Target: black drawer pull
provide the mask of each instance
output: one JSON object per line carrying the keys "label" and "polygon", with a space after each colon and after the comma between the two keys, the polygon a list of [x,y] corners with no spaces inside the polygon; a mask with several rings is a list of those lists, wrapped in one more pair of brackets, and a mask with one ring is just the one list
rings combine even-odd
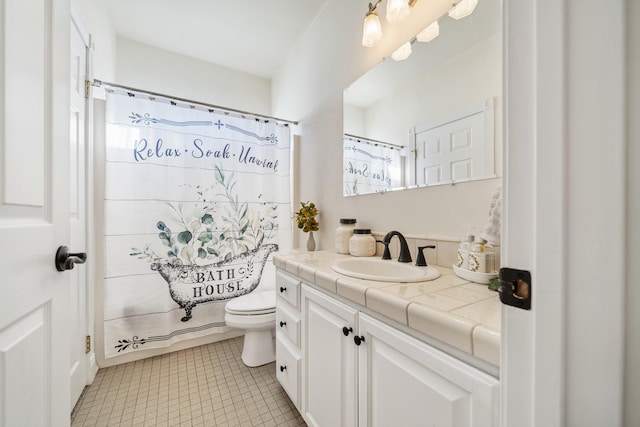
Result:
{"label": "black drawer pull", "polygon": [[280,287],[280,292],[282,293],[286,291],[288,289],[285,287]]}
{"label": "black drawer pull", "polygon": [[280,321],[279,323],[280,327],[284,327],[286,324],[286,322],[284,321]]}
{"label": "black drawer pull", "polygon": [[285,371],[286,370],[286,366],[282,365],[279,367],[279,368],[281,372]]}

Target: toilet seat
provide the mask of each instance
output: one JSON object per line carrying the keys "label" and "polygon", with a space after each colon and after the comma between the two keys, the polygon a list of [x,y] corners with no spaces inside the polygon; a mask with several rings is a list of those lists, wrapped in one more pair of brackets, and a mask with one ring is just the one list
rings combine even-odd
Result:
{"label": "toilet seat", "polygon": [[253,292],[249,294],[235,298],[227,302],[225,306],[225,311],[230,314],[237,315],[243,315],[247,316],[254,315],[261,315],[275,313],[276,298],[275,291],[267,291],[263,292]]}

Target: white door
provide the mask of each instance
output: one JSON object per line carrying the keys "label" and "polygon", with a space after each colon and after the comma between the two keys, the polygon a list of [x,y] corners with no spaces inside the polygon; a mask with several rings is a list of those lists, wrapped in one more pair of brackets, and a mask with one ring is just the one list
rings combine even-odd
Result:
{"label": "white door", "polygon": [[461,114],[457,114],[439,123],[420,126],[415,129],[415,185],[434,185],[495,177],[494,166],[494,99],[492,98]]}
{"label": "white door", "polygon": [[485,144],[493,144],[493,139],[485,142],[485,115],[482,112],[448,122],[439,126],[424,130],[416,130],[415,140],[416,160],[416,185],[433,185],[485,178],[489,176],[486,172],[485,160]]}
{"label": "white door", "polygon": [[3,67],[0,77],[0,260],[2,271],[0,282],[0,426],[69,425],[69,352],[67,324],[69,274],[56,271],[54,258],[58,245],[69,244],[69,199],[68,195],[69,133],[69,0],[0,0],[0,49]]}
{"label": "white door", "polygon": [[352,308],[303,285],[302,294],[302,314],[303,318],[302,347],[302,413],[306,422],[315,427],[344,426],[355,426],[357,421],[357,391],[356,346],[353,340],[354,334],[350,333],[346,337],[343,332],[344,327],[357,331],[357,312]]}
{"label": "white door", "polygon": [[[74,20],[71,24],[70,81],[70,114],[69,183],[70,235],[69,246],[73,251],[86,252],[87,245],[86,158],[85,105],[85,90],[87,49],[84,39]],[[87,321],[87,268],[75,268],[67,273],[71,280],[69,293],[70,299],[69,314],[71,318],[69,327],[70,357],[71,410],[79,398],[82,391],[87,383],[87,375],[88,371],[86,351]]]}
{"label": "white door", "polygon": [[532,276],[532,310],[503,307],[501,370],[501,426],[622,426],[624,322],[624,262],[625,120],[625,22],[632,23],[634,19],[625,19],[625,0],[590,1],[535,1],[505,3],[505,140],[503,202],[503,266],[530,271]]}

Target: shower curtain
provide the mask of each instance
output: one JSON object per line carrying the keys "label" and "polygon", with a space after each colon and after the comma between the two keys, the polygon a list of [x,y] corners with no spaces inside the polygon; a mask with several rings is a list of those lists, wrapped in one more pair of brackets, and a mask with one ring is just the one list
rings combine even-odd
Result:
{"label": "shower curtain", "polygon": [[270,255],[279,249],[288,249],[291,243],[289,150],[290,146],[290,127],[275,122],[216,111],[197,105],[184,105],[173,100],[118,90],[108,90],[106,103],[104,231],[105,253],[104,302],[104,336],[105,358],[143,349],[166,347],[178,341],[226,331],[224,320],[224,305],[228,300],[261,289],[261,276],[274,273]]}
{"label": "shower curtain", "polygon": [[343,141],[343,192],[345,196],[387,191],[402,186],[401,151],[400,147],[393,146],[359,137],[352,137],[345,134]]}

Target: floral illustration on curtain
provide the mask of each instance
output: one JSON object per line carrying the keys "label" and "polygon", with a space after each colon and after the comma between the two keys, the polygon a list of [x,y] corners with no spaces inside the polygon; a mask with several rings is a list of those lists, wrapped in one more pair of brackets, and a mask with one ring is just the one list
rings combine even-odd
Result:
{"label": "floral illustration on curtain", "polygon": [[237,117],[146,99],[142,96],[121,95],[116,93],[107,98],[107,121],[105,191],[106,254],[105,301],[105,347],[107,355],[144,348],[166,346],[176,341],[224,331],[224,303],[228,300],[254,291],[259,285],[270,254],[277,251],[282,242],[289,244],[291,232],[289,218],[289,129],[281,125]]}
{"label": "floral illustration on curtain", "polygon": [[398,147],[375,142],[370,142],[364,138],[356,138],[345,135],[343,142],[343,192],[344,196],[387,191],[402,186],[401,153]]}
{"label": "floral illustration on curtain", "polygon": [[[173,218],[157,221],[158,238],[168,248],[163,257],[147,245],[142,249],[133,247],[130,255],[151,262],[151,269],[158,272],[167,281],[171,297],[180,307],[185,309],[185,316],[180,320],[185,321],[192,319],[192,309],[198,304],[210,301],[225,300],[252,292],[258,285],[267,256],[278,249],[277,244],[262,244],[274,240],[277,230],[277,206],[271,203],[264,202],[260,213],[255,211],[245,202],[240,202],[234,191],[235,182],[233,173],[225,179],[225,174],[218,166],[214,166],[216,184],[206,188],[196,185],[194,189],[200,203],[192,209],[185,209],[181,204],[167,203]],[[221,196],[227,203],[222,205],[215,200]]]}

